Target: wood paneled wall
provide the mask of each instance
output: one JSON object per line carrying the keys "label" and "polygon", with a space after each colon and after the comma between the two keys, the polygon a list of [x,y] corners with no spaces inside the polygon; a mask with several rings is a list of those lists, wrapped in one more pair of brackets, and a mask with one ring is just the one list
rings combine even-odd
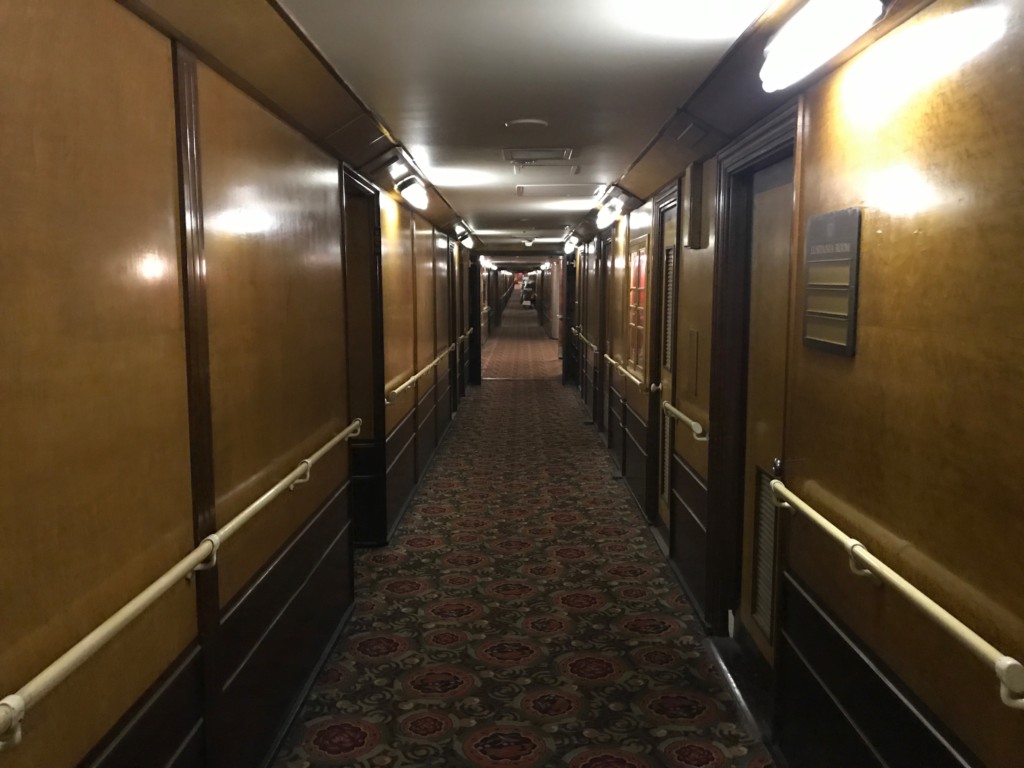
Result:
{"label": "wood paneled wall", "polygon": [[[0,487],[0,599],[4,640],[0,653],[0,688],[4,695],[18,688],[193,548],[183,318],[179,283],[177,170],[170,42],[115,4],[99,0],[5,4],[0,12],[0,162],[6,182],[0,187],[4,277],[0,283]],[[2,756],[5,768],[73,765],[196,636],[194,591],[184,582],[172,589],[148,614],[32,711],[22,746]]]}
{"label": "wood paneled wall", "polygon": [[[390,391],[403,383],[416,372],[415,342],[416,326],[412,215],[410,210],[386,195],[380,195],[384,330],[385,374],[385,391]],[[390,433],[415,405],[415,387],[398,396],[386,412],[386,434]]]}
{"label": "wood paneled wall", "polygon": [[[210,379],[217,525],[225,524],[348,423],[344,293],[342,269],[338,164],[207,67],[200,67],[198,89],[210,359]],[[324,499],[347,479],[347,450],[344,445],[331,452],[317,467],[310,482],[281,497],[226,546],[220,561],[220,589],[224,603],[244,585]]]}
{"label": "wood paneled wall", "polygon": [[[684,247],[680,250],[675,337],[675,380],[674,402],[683,411],[704,425],[709,423],[711,361],[712,306],[715,252],[713,233],[704,248]],[[699,166],[702,175],[701,200],[702,232],[714,233],[715,227],[718,167],[714,160],[708,160]],[[674,449],[706,483],[708,470],[708,443],[695,441],[689,429],[676,429]],[[683,229],[689,229],[689,211],[684,211]]]}
{"label": "wood paneled wall", "polygon": [[[1019,203],[1024,170],[1021,50],[1024,45],[1024,10],[1019,4],[989,5],[958,0],[940,0],[806,93],[800,151],[804,169],[800,181],[801,233],[811,215],[853,206],[863,208],[857,352],[851,359],[836,357],[802,346],[799,317],[793,317],[786,439],[787,483],[890,564],[1011,656],[1024,657],[1024,574],[1018,557],[1024,529],[1020,506],[1024,493],[1024,369],[1019,348],[1024,337],[1022,236]],[[1001,705],[995,675],[906,602],[851,575],[842,549],[800,521],[793,524],[788,558],[803,580],[992,768],[1019,766],[1024,743],[1021,713]],[[798,287],[794,307],[800,311],[804,298]]]}

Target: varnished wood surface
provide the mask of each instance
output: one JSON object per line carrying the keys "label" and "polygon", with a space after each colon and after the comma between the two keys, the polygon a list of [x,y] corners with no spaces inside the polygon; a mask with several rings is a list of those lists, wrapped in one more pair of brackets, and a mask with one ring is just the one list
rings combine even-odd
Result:
{"label": "varnished wood surface", "polygon": [[[344,289],[342,271],[337,163],[207,67],[199,67],[200,148],[205,229],[216,510],[218,525],[223,525],[349,423],[346,386]],[[233,596],[347,476],[347,450],[344,443],[315,466],[311,481],[282,496],[225,546],[219,559],[221,602]]]}
{"label": "varnished wood surface", "polygon": [[[1019,501],[1024,497],[1024,367],[1019,350],[1024,339],[1022,236],[1019,201],[1024,164],[1021,136],[1024,102],[1009,95],[1021,90],[1020,50],[1024,44],[1024,8],[1008,3],[1008,28],[993,46],[951,73],[947,69],[958,53],[947,41],[965,42],[970,15],[953,18],[958,36],[915,49],[943,19],[981,4],[940,0],[807,93],[804,121],[801,233],[809,216],[851,206],[863,206],[857,355],[846,360],[804,348],[794,330],[787,426],[787,483],[923,590],[1011,656],[1024,657],[1024,576],[1018,553],[1024,530]],[[1024,749],[1021,715],[1000,704],[994,674],[888,590],[876,590],[850,576],[843,553],[801,522],[793,526],[791,557],[800,576],[993,768],[1018,766]],[[914,68],[886,68],[886,61],[915,60]]]}
{"label": "varnished wood surface", "polygon": [[[715,428],[709,421],[709,412],[712,328],[712,305],[715,251],[714,240],[718,169],[716,163],[710,160],[703,163],[702,200],[703,232],[711,232],[708,247],[701,249],[682,248],[679,253],[678,264],[679,275],[675,349],[675,405],[710,430]],[[694,441],[688,429],[676,429],[675,450],[706,482],[708,469],[707,443]]]}
{"label": "varnished wood surface", "polygon": [[740,616],[750,635],[770,664],[774,658],[774,637],[753,619],[754,583],[757,565],[755,561],[757,526],[757,470],[771,473],[773,460],[783,455],[783,432],[785,411],[788,303],[790,280],[794,164],[791,158],[754,174],[754,192],[752,218],[750,298],[747,386],[746,463],[744,474],[744,516]]}
{"label": "varnished wood surface", "polygon": [[[432,225],[420,215],[415,215],[414,220],[414,267],[412,277],[414,281],[416,319],[415,340],[415,367],[418,372],[436,358],[435,329],[435,284],[434,261],[435,257],[434,232]],[[436,368],[417,381],[417,402],[435,386],[437,372]]]}
{"label": "varnished wood surface", "polygon": [[[5,171],[0,193],[3,277],[0,287],[0,488],[0,621],[5,642],[0,650],[0,688],[5,695],[18,689],[193,548],[183,322],[178,265],[175,131],[170,43],[125,10],[108,1],[42,1],[0,5],[0,165]],[[23,744],[0,758],[5,768],[73,765],[195,637],[194,590],[183,582],[30,712]]]}
{"label": "varnished wood surface", "polygon": [[[408,208],[385,195],[380,195],[383,292],[385,376],[385,393],[402,384],[417,371],[415,364],[415,306],[412,216]],[[390,435],[395,426],[407,416],[416,403],[416,387],[411,387],[397,397],[386,409],[386,434]]]}
{"label": "varnished wood surface", "polygon": [[124,4],[160,25],[164,29],[190,42],[194,48],[207,53],[235,75],[262,93],[315,139],[322,141],[361,115],[363,111],[358,103],[296,35],[270,3],[259,0],[220,0],[212,5],[202,0],[124,0]]}

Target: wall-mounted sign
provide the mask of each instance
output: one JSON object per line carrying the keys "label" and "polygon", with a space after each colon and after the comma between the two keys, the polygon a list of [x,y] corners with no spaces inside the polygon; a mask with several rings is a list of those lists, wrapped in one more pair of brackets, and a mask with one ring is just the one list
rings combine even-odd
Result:
{"label": "wall-mounted sign", "polygon": [[860,239],[861,211],[857,207],[813,216],[808,222],[805,245],[804,288],[804,317],[803,336],[805,345],[851,358],[855,352],[856,331],[857,285]]}

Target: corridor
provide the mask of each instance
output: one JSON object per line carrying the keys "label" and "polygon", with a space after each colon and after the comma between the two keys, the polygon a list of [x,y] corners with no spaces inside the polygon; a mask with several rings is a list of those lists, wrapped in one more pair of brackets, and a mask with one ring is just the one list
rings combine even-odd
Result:
{"label": "corridor", "polygon": [[357,552],[355,613],[334,647],[284,741],[275,765],[284,768],[342,764],[364,766],[572,766],[576,768],[640,768],[646,766],[764,768],[772,763],[767,751],[751,736],[707,651],[697,621],[650,534],[574,391],[560,384],[557,348],[538,323],[536,311],[521,306],[516,292],[483,351],[483,385],[467,395],[391,546]]}

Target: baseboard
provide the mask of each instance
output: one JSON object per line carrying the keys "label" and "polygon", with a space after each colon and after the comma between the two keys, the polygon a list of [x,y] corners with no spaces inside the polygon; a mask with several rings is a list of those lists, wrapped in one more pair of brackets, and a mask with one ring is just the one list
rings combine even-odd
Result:
{"label": "baseboard", "polygon": [[807,587],[788,571],[782,577],[782,599],[776,669],[776,739],[792,768],[877,768],[981,768],[981,764],[934,716],[857,638],[822,606]]}
{"label": "baseboard", "polygon": [[[196,747],[202,761],[201,734],[203,725],[202,692],[202,658],[198,643],[192,643],[167,669],[136,703],[79,764],[80,768],[123,768],[127,766],[204,766],[204,762],[195,762]],[[186,754],[192,762],[181,762]]]}

